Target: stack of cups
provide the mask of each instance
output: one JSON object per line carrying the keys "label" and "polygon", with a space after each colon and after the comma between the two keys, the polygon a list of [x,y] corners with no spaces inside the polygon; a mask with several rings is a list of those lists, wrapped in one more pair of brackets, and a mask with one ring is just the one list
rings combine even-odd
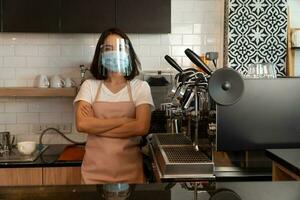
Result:
{"label": "stack of cups", "polygon": [[246,76],[246,78],[275,78],[277,77],[276,72],[275,65],[271,63],[257,63],[255,64],[251,64],[248,66],[248,70]]}
{"label": "stack of cups", "polygon": [[50,78],[50,81],[46,75],[38,75],[35,81],[35,86],[41,88],[47,88],[49,87],[54,88],[71,87],[75,87],[76,85],[75,81],[68,77],[69,78],[64,79],[60,76],[59,75],[55,75]]}

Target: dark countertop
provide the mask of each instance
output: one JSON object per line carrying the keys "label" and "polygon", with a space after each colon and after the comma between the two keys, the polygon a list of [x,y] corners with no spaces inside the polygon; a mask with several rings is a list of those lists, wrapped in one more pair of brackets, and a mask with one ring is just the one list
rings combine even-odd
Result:
{"label": "dark countertop", "polygon": [[62,161],[58,160],[58,159],[60,155],[68,145],[60,144],[56,144],[52,145],[48,145],[47,149],[39,155],[39,156],[35,161],[31,162],[10,162],[6,163],[0,162],[0,168],[14,168],[33,167],[72,167],[81,166],[82,161]]}
{"label": "dark countertop", "polygon": [[286,168],[298,175],[300,176],[300,149],[268,149],[267,151],[266,149],[266,154],[269,158]]}
{"label": "dark countertop", "polygon": [[[62,161],[58,159],[60,155],[68,145],[58,144],[54,145],[49,145],[47,149],[33,162],[19,162],[0,163],[0,168],[19,168],[50,167],[80,167],[83,162],[79,160],[73,161]],[[215,165],[215,172],[216,180],[219,181],[268,181],[272,179],[272,173],[271,168],[252,168],[246,169],[242,167],[238,166],[231,166],[229,167],[225,166],[221,166]],[[147,157],[144,157],[144,162],[148,164],[147,167],[148,171],[145,171],[146,175],[151,177],[150,182],[152,177],[153,180],[153,172],[151,168],[151,164],[149,164],[151,158]],[[170,182],[175,181],[171,179],[172,180],[164,180]]]}
{"label": "dark countertop", "polygon": [[259,168],[249,169],[233,167],[215,167],[215,171],[214,174],[216,178],[217,181],[271,181],[272,179],[272,173],[271,169],[267,168]]}
{"label": "dark countertop", "polygon": [[[205,200],[240,200],[238,199],[247,200],[295,200],[299,200],[300,196],[300,182],[215,182],[210,187],[205,186],[201,191],[197,193],[198,199]],[[53,199],[58,200],[73,199],[71,200],[103,199],[103,185],[93,186],[95,185],[83,185],[79,186],[38,186],[4,187],[0,187],[0,199],[26,200],[33,199],[48,200]],[[158,200],[171,200],[194,199],[194,191],[184,189],[192,185],[189,184],[185,185],[182,183],[164,183],[160,184],[130,185],[130,197],[127,199]],[[125,199],[124,197],[117,199]]]}

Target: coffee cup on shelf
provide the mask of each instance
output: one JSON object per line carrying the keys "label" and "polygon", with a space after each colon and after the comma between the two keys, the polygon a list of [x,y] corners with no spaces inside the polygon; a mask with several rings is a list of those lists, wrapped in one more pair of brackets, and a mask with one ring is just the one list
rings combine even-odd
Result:
{"label": "coffee cup on shelf", "polygon": [[293,47],[300,47],[300,30],[295,30],[293,33],[292,41],[293,45]]}
{"label": "coffee cup on shelf", "polygon": [[55,75],[51,77],[50,82],[50,87],[53,88],[61,88],[65,86],[65,82],[59,75]]}
{"label": "coffee cup on shelf", "polygon": [[47,76],[45,75],[38,75],[35,79],[35,84],[34,82],[35,87],[44,88],[48,88],[50,84],[50,83]]}
{"label": "coffee cup on shelf", "polygon": [[75,87],[76,85],[75,81],[68,77],[68,78],[65,79],[65,87],[71,88],[69,87]]}

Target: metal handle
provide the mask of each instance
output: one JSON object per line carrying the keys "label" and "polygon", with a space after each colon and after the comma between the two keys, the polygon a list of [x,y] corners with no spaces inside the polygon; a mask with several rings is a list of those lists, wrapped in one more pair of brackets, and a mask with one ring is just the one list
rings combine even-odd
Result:
{"label": "metal handle", "polygon": [[184,104],[184,109],[188,109],[195,95],[194,92],[192,92],[189,97],[185,105]]}
{"label": "metal handle", "polygon": [[14,134],[12,137],[12,140],[10,144],[11,144],[11,146],[12,148],[15,144],[16,140],[16,136]]}
{"label": "metal handle", "polygon": [[198,99],[199,97],[197,89],[197,87],[195,87],[193,92],[195,93],[195,112],[196,118],[195,122],[194,143],[194,147],[196,151],[199,151],[199,147],[198,138],[199,124],[197,123],[200,123],[199,116],[199,99]]}
{"label": "metal handle", "polygon": [[178,121],[178,119],[174,119],[174,120],[175,134],[179,134]]}
{"label": "metal handle", "polygon": [[167,62],[175,69],[179,72],[181,73],[183,71],[181,67],[177,64],[175,60],[170,57],[170,56],[167,55],[164,57]]}
{"label": "metal handle", "polygon": [[206,73],[209,75],[213,74],[212,73],[212,71],[201,59],[197,54],[190,49],[189,48],[185,50],[185,53],[187,56],[192,62]]}

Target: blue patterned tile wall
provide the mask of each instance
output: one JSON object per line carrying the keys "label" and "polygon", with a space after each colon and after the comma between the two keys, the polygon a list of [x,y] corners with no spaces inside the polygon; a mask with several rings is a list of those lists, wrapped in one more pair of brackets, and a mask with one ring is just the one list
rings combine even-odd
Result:
{"label": "blue patterned tile wall", "polygon": [[225,63],[229,66],[245,74],[247,70],[247,66],[252,63],[260,63],[264,62],[276,64],[276,69],[279,76],[285,76],[286,60],[287,38],[287,0],[226,0],[225,13],[226,22],[225,25]]}

